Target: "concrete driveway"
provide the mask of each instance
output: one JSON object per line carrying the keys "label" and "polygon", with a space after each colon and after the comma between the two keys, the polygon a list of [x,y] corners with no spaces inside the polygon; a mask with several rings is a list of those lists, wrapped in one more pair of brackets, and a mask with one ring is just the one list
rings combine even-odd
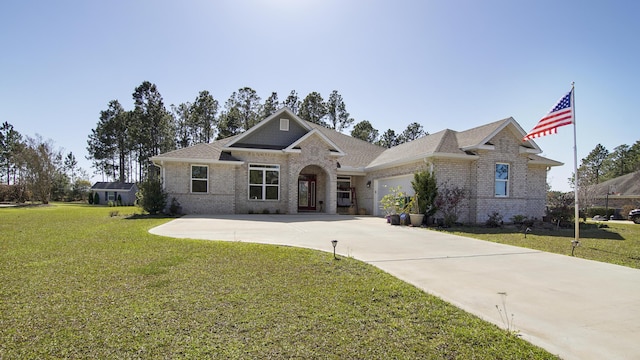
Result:
{"label": "concrete driveway", "polygon": [[387,225],[382,218],[315,214],[311,215],[249,215],[185,216],[150,230],[154,234],[178,238],[236,241],[288,245],[332,252],[331,239],[339,240],[336,251],[340,256],[350,256],[368,263],[503,328],[507,327],[496,306],[503,308],[503,299],[513,322],[511,329],[519,331],[524,339],[566,359],[640,359],[640,270],[522,248],[487,242],[423,229]]}

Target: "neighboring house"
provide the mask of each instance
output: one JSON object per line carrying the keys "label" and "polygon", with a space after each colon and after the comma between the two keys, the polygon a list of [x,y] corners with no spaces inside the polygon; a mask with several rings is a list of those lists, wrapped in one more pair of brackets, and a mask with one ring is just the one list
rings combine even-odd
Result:
{"label": "neighboring house", "polygon": [[122,205],[131,205],[135,203],[136,197],[136,193],[139,189],[135,183],[105,182],[96,182],[91,188],[91,193],[97,193],[99,196],[99,204],[108,204],[110,201],[116,203],[118,199],[118,195],[120,195]]}
{"label": "neighboring house", "polygon": [[458,186],[467,190],[467,197],[458,212],[461,222],[485,222],[488,214],[498,211],[507,221],[514,215],[524,215],[541,219],[545,210],[547,169],[563,164],[540,156],[541,149],[532,141],[521,141],[526,134],[512,117],[462,132],[444,130],[389,149],[375,145],[300,119],[287,108],[283,108],[244,133],[211,143],[200,144],[155,156],[151,160],[160,168],[164,187],[170,198],[176,198],[185,213],[231,214],[236,213],[289,213],[318,212],[332,214],[346,211],[351,206],[365,210],[367,214],[383,215],[378,203],[391,187],[401,186],[402,190],[412,194],[411,182],[414,172],[425,169],[434,172],[440,186]]}
{"label": "neighboring house", "polygon": [[[640,208],[640,170],[627,174],[608,180],[596,185],[592,185],[592,189],[586,192],[591,196],[589,205],[614,208],[620,209],[625,206],[632,206],[636,208]],[[625,217],[626,214],[619,214]]]}

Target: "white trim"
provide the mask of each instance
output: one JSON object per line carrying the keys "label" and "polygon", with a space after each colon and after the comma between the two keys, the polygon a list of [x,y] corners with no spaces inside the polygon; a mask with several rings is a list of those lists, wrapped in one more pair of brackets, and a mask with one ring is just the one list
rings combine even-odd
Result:
{"label": "white trim", "polygon": [[154,157],[150,159],[155,165],[160,167],[164,166],[165,162],[192,163],[198,163],[212,165],[210,164],[231,165],[237,166],[242,165],[246,162],[242,161],[231,161],[213,160],[197,158],[186,158],[164,157]]}
{"label": "white trim", "polygon": [[483,145],[475,145],[461,148],[461,150],[465,151],[474,150],[486,150],[491,151],[495,150],[495,145],[489,145],[485,144]]}
{"label": "white trim", "polygon": [[382,164],[370,167],[365,167],[364,170],[368,172],[373,171],[389,168],[400,166],[408,164],[422,160],[426,161],[431,158],[443,159],[464,160],[472,161],[477,160],[481,157],[476,155],[445,153],[436,152],[436,153],[418,155],[404,160],[403,161],[389,162]]}
{"label": "white trim", "polygon": [[528,165],[544,165],[552,167],[555,166],[560,166],[564,165],[564,163],[555,161],[553,160],[548,159],[546,160],[530,160],[528,161]]}

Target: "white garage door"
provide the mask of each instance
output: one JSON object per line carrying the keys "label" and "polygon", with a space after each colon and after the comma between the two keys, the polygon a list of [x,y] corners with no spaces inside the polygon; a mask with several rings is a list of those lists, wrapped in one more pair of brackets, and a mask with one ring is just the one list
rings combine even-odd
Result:
{"label": "white garage door", "polygon": [[394,187],[401,186],[401,191],[405,192],[409,195],[413,195],[414,193],[411,183],[415,175],[411,174],[409,175],[404,175],[380,179],[374,181],[374,215],[379,216],[384,216],[384,211],[380,207],[380,201],[382,197],[389,193],[389,190]]}

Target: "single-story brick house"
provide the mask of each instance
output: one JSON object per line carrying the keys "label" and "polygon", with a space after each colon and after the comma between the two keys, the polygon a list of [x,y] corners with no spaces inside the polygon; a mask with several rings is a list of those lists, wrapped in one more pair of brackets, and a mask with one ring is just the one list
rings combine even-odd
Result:
{"label": "single-story brick house", "polygon": [[99,204],[105,205],[111,202],[117,203],[119,195],[123,205],[131,205],[135,203],[136,199],[136,193],[139,189],[135,183],[107,182],[96,182],[91,188],[91,194],[96,193],[98,194]]}
{"label": "single-story brick house", "polygon": [[236,213],[287,213],[318,212],[332,214],[342,212],[352,206],[374,215],[383,215],[378,203],[391,187],[401,186],[403,191],[413,193],[411,182],[414,172],[425,169],[435,172],[438,183],[467,189],[468,196],[459,211],[459,220],[463,222],[484,222],[488,214],[497,211],[506,219],[518,215],[540,218],[544,215],[546,199],[546,177],[548,168],[563,164],[538,155],[542,150],[532,141],[521,141],[526,133],[512,117],[460,132],[447,129],[389,149],[378,146],[301,119],[286,108],[282,108],[244,133],[210,143],[197,145],[154,156],[152,160],[161,170],[163,185],[170,197],[179,201],[185,213],[231,214]]}

